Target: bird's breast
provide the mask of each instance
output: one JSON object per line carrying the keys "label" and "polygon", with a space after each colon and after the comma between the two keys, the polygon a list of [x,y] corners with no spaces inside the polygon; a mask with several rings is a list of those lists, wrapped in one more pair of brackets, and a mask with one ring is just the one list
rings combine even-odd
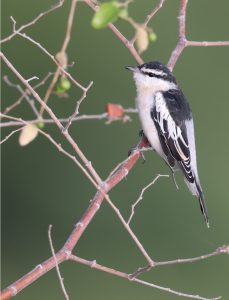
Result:
{"label": "bird's breast", "polygon": [[147,94],[148,93],[143,94],[139,93],[136,99],[137,109],[138,107],[139,116],[142,128],[145,135],[150,143],[152,147],[158,154],[164,158],[164,153],[161,146],[157,130],[155,126],[154,121],[151,116],[151,111],[153,108],[155,104],[155,98],[153,93]]}

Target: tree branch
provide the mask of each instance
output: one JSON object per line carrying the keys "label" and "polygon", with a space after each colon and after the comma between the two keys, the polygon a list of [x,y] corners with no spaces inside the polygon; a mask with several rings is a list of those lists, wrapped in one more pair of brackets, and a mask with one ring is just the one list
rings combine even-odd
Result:
{"label": "tree branch", "polygon": [[[23,25],[18,29],[17,30],[14,28],[15,29],[13,33],[7,37],[1,40],[0,43],[0,44],[6,42],[10,40],[23,30],[33,25],[43,17],[55,10],[59,8],[64,4],[64,0],[59,0],[58,4],[57,4],[48,10],[45,11],[39,14],[38,16],[28,23],[24,25]],[[15,24],[14,25],[15,27]]]}
{"label": "tree branch", "polygon": [[[143,59],[142,59],[132,43],[120,32],[114,24],[110,23],[109,25],[108,23],[108,27],[116,36],[124,45],[129,51],[137,63],[140,64],[144,63]],[[84,0],[85,3],[94,11],[95,11],[98,9],[98,5],[94,3],[90,0]]]}

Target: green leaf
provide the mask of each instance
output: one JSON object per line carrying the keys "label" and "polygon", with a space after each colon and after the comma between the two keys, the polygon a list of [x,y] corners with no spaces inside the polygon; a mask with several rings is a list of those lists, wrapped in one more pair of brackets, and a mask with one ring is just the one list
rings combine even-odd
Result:
{"label": "green leaf", "polygon": [[155,42],[157,40],[157,36],[156,33],[152,32],[150,34],[149,32],[148,38],[149,36],[149,40],[152,42]]}
{"label": "green leaf", "polygon": [[118,6],[118,2],[114,1],[110,2],[105,2],[101,4],[98,10],[94,15],[91,23],[94,28],[96,29],[100,29],[105,28],[108,24],[117,20],[120,12],[120,8]]}

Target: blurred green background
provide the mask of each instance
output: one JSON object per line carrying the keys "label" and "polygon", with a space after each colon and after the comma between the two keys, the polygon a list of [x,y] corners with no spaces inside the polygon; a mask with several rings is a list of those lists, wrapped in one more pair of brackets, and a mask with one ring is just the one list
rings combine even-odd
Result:
{"label": "blurred green background", "polygon": [[[191,195],[184,184],[181,174],[176,175],[181,190],[176,190],[171,178],[162,178],[144,195],[144,199],[138,207],[132,223],[133,230],[155,260],[165,260],[197,256],[210,252],[219,246],[229,243],[228,158],[229,137],[228,130],[229,47],[187,48],[180,58],[174,70],[179,83],[190,102],[195,120],[199,172],[206,197],[210,218],[210,230],[205,226],[197,201]],[[95,190],[79,169],[68,159],[57,151],[42,135],[28,146],[20,147],[18,143],[18,135],[14,135],[2,148],[2,287],[9,285],[51,255],[47,235],[48,225],[53,223],[53,238],[55,249],[59,249],[87,207],[94,194]],[[75,61],[75,65],[69,70],[74,77],[86,86],[92,79],[94,83],[80,109],[80,113],[102,113],[107,102],[119,103],[125,107],[134,107],[135,89],[131,75],[123,66],[136,64],[128,51],[108,29],[94,30],[90,24],[93,13],[85,4],[79,2],[75,16],[71,41],[68,50],[69,62]],[[110,207],[104,202],[102,207],[85,232],[74,251],[78,256],[130,273],[146,262]],[[70,132],[100,175],[105,179],[109,173],[120,161],[124,160],[130,147],[137,143],[140,125],[136,114],[129,123],[116,122],[106,126],[105,121],[84,121],[72,124]],[[129,282],[84,266],[66,262],[60,267],[70,299],[155,299],[172,300],[180,297]],[[158,268],[140,278],[184,292],[210,297],[222,295],[224,300],[229,298],[228,274],[229,268],[228,256],[222,255],[208,260],[186,265],[176,265]],[[187,38],[194,40],[229,40],[229,1],[223,0],[218,2],[206,0],[192,1],[188,4],[187,25]],[[110,193],[112,199],[127,219],[131,205],[138,197],[142,187],[149,183],[157,174],[169,174],[168,167],[152,152],[147,152],[145,164],[138,162],[127,178]],[[177,20],[179,0],[168,1],[150,23],[159,37],[142,56],[145,61],[158,60],[166,63],[177,42]],[[16,37],[2,46],[2,51],[26,79],[37,75],[40,79],[56,68],[51,60],[35,46],[20,37]],[[59,52],[65,32],[66,22],[71,1],[66,0],[64,6],[41,20],[25,32],[43,45],[53,54]],[[56,2],[52,1],[3,0],[2,23],[2,38],[12,32],[11,15],[15,18],[18,26],[29,21]],[[56,273],[52,270],[16,296],[16,299],[63,299]],[[68,116],[73,110],[81,92],[72,86],[68,99],[60,99],[53,95],[48,102],[59,117]],[[130,7],[130,15],[140,23],[158,1],[136,0]],[[19,96],[18,92],[2,83],[2,109],[13,103]],[[65,148],[71,150],[53,124],[45,127]],[[23,116],[27,119],[34,118],[25,102],[22,106],[14,111],[14,116]],[[122,20],[116,24],[129,39],[134,30]],[[2,75],[8,75],[13,82],[18,83],[18,79],[2,64]],[[2,137],[11,132],[9,128],[2,130]],[[39,95],[44,96],[46,86],[39,89]]]}

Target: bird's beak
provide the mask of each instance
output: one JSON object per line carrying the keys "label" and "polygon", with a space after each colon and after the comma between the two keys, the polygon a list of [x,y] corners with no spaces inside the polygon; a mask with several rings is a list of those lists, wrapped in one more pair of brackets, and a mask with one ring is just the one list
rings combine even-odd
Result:
{"label": "bird's beak", "polygon": [[128,70],[132,71],[133,72],[137,72],[139,69],[136,67],[128,66],[124,67]]}

